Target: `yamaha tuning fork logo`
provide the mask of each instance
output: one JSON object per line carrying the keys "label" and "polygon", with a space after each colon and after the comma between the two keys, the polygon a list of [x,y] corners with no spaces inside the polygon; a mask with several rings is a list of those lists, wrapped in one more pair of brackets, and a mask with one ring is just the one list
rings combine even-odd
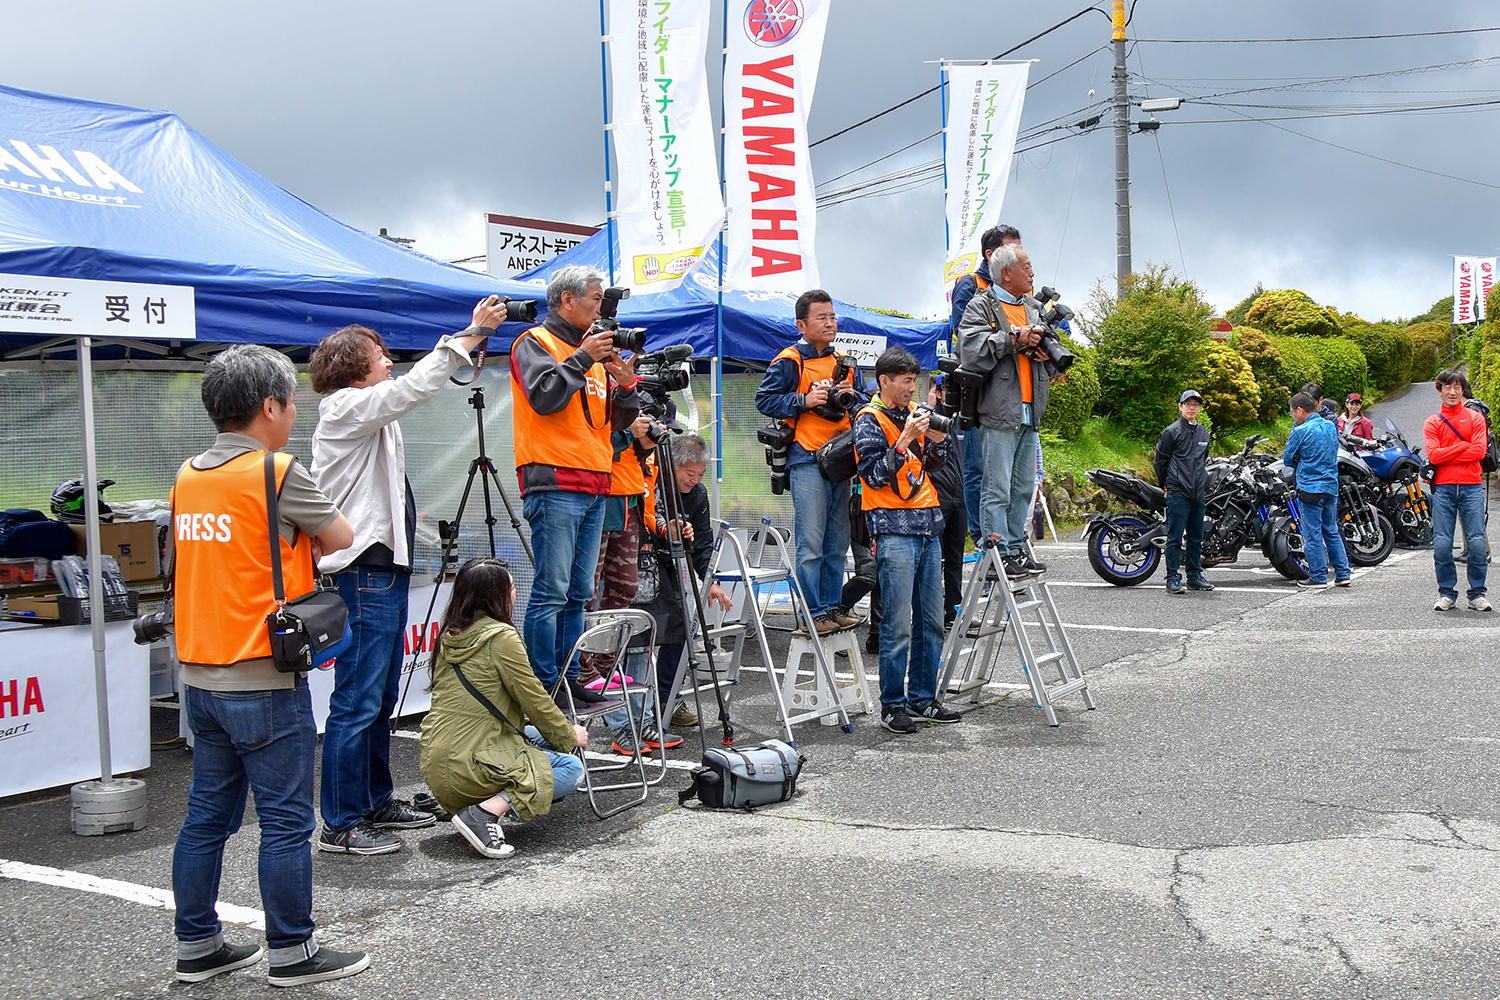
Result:
{"label": "yamaha tuning fork logo", "polygon": [[800,29],[806,13],[803,0],[753,0],[746,7],[744,21],[745,33],[756,45],[769,48],[781,45],[791,40]]}

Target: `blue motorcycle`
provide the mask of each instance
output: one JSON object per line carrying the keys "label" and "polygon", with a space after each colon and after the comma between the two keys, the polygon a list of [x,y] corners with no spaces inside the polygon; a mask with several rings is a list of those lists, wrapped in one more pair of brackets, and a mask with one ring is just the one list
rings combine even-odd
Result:
{"label": "blue motorcycle", "polygon": [[1432,543],[1432,520],[1431,507],[1420,477],[1421,460],[1420,449],[1411,449],[1393,422],[1387,419],[1385,433],[1371,445],[1342,434],[1343,442],[1368,468],[1377,482],[1364,484],[1367,501],[1374,504],[1392,523],[1398,544],[1408,547],[1424,547]]}

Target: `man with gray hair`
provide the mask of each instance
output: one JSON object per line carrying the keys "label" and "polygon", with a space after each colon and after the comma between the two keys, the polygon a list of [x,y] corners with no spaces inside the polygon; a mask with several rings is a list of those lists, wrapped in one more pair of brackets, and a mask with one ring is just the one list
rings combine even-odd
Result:
{"label": "man with gray hair", "polygon": [[277,451],[287,443],[296,417],[296,371],[287,357],[266,347],[246,345],[227,349],[208,362],[202,381],[202,400],[219,433],[208,450],[182,464],[172,491],[174,619],[186,717],[195,737],[187,811],[172,854],[178,981],[198,982],[257,963],[265,953],[261,946],[226,944],[216,909],[225,843],[243,820],[247,790],[253,790],[260,831],[259,878],[270,957],[269,983],[277,987],[309,984],[357,974],[369,965],[368,955],[321,948],[313,936],[311,835],[314,828],[313,777],[317,737],[306,673],[280,673],[272,660],[266,618],[276,608],[269,546],[270,487],[277,486],[276,515],[285,595],[293,600],[314,590],[316,558],[351,545],[354,529],[293,456]]}
{"label": "man with gray hair", "polygon": [[985,454],[981,501],[981,533],[1002,552],[1005,573],[1011,577],[1025,577],[1046,569],[1029,554],[1025,546],[1025,530],[1035,483],[1039,427],[1045,411],[1052,372],[1048,361],[1032,356],[1043,332],[1038,305],[1031,295],[1034,273],[1028,253],[1019,245],[1002,245],[992,252],[989,267],[995,282],[971,300],[957,331],[959,359],[963,367],[990,374],[979,401],[979,434]]}
{"label": "man with gray hair", "polygon": [[568,657],[583,628],[585,606],[592,596],[614,453],[611,432],[628,428],[641,410],[632,360],[624,360],[614,346],[612,332],[597,326],[603,299],[603,276],[588,266],[567,265],[555,271],[547,287],[548,311],[541,324],[517,336],[510,353],[514,451],[525,516],[530,525],[535,565],[533,582],[523,622],[523,639],[535,673],[549,691],[565,675],[575,702],[593,704],[604,698],[578,682],[579,665]]}

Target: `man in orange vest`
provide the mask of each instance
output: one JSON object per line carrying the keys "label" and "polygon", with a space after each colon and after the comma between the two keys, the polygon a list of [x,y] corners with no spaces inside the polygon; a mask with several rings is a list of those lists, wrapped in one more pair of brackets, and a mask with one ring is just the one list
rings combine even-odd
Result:
{"label": "man in orange vest", "polygon": [[311,838],[315,826],[313,771],[317,738],[306,674],[279,672],[272,660],[266,618],[275,608],[265,460],[272,453],[284,591],[292,600],[314,590],[314,560],[352,544],[354,529],[294,457],[276,452],[287,443],[296,415],[296,370],[284,355],[265,347],[243,344],[220,353],[205,366],[202,399],[219,432],[210,449],[182,464],[172,492],[174,619],[186,717],[195,737],[187,811],[172,854],[178,980],[196,982],[257,963],[265,953],[259,946],[226,944],[215,908],[226,840],[241,825],[248,789],[253,790],[260,831],[259,868],[272,986],[293,986],[355,975],[369,966],[368,954],[321,948],[313,936]]}
{"label": "man in orange vest", "polygon": [[[803,339],[778,353],[773,359],[756,394],[756,409],[766,416],[790,423],[796,437],[789,447],[787,469],[793,502],[798,582],[820,635],[858,625],[861,619],[840,605],[846,555],[850,545],[849,512],[850,483],[831,483],[823,477],[813,455],[820,446],[851,427],[849,414],[867,401],[855,363],[832,347],[837,334],[837,318],[830,295],[820,288],[803,293],[795,304],[796,326]],[[836,379],[843,365],[847,370]]]}
{"label": "man in orange vest", "polygon": [[882,599],[879,670],[882,727],[898,735],[916,732],[916,722],[947,724],[959,722],[962,716],[944,707],[936,698],[937,674],[942,652],[944,616],[941,539],[943,520],[938,494],[929,474],[946,458],[946,434],[932,429],[927,412],[913,412],[910,407],[920,369],[914,355],[895,346],[882,353],[874,366],[879,392],[854,420],[854,441],[863,509],[876,552]]}
{"label": "man in orange vest", "polygon": [[[989,268],[989,263],[994,250],[1002,246],[1020,245],[1022,236],[1015,227],[1001,224],[984,232],[981,237],[981,249],[983,260],[977,270],[956,280],[951,294],[950,335],[957,353],[958,330],[967,306],[976,293],[985,291],[993,281]],[[977,543],[981,538],[981,496],[984,461],[981,437],[975,428],[964,434],[963,471],[963,489],[969,534]]]}
{"label": "man in orange vest", "polygon": [[533,581],[523,623],[523,639],[535,673],[549,690],[565,675],[575,702],[593,704],[605,699],[578,682],[579,665],[568,657],[583,628],[585,606],[592,596],[614,455],[611,432],[628,429],[640,411],[633,360],[624,360],[614,346],[612,331],[596,327],[603,299],[603,276],[587,266],[567,265],[553,273],[547,289],[548,310],[542,324],[517,336],[510,354],[514,451],[525,516],[529,523],[535,561]]}

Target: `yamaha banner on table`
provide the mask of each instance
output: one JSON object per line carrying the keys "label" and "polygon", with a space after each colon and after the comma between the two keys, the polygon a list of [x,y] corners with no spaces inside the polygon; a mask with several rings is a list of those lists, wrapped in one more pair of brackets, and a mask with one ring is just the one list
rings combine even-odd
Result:
{"label": "yamaha banner on table", "polygon": [[618,166],[618,235],[623,273],[615,278],[638,294],[674,289],[699,262],[708,243],[717,237],[723,214],[705,67],[710,8],[706,2],[610,0],[611,113]]}
{"label": "yamaha banner on table", "polygon": [[947,98],[945,155],[947,244],[944,281],[947,286],[962,275],[976,270],[982,260],[980,244],[983,231],[999,223],[1020,120],[1030,66],[1029,62],[946,67],[948,91]]}
{"label": "yamaha banner on table", "polygon": [[723,95],[726,126],[724,171],[728,213],[725,283],[727,287],[797,294],[819,284],[815,250],[815,200],[807,128],[831,0],[733,0],[728,6],[728,38]]}
{"label": "yamaha banner on table", "polygon": [[1495,283],[1496,257],[1454,256],[1453,324],[1466,325],[1486,319],[1486,300]]}

